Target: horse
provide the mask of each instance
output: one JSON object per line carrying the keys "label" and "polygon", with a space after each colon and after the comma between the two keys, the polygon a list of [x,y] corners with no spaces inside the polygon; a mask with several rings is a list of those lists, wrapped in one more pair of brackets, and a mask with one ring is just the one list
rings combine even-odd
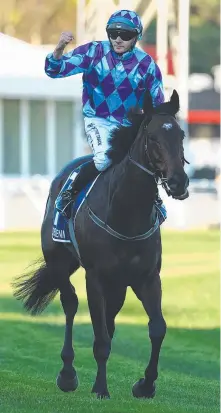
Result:
{"label": "horse", "polygon": [[91,158],[91,154],[71,162],[56,176],[51,185],[41,229],[41,240],[43,257],[38,269],[25,274],[17,279],[13,285],[15,297],[24,302],[24,307],[34,315],[42,312],[60,290],[60,302],[66,318],[65,335],[61,356],[63,366],[56,379],[57,386],[63,391],[75,391],[78,386],[78,376],[73,364],[75,354],[72,345],[72,331],[74,319],[78,308],[78,299],[74,287],[70,281],[70,277],[81,265],[85,269],[87,298],[94,334],[93,352],[97,365],[97,375],[91,391],[100,399],[110,397],[107,382],[106,364],[111,352],[111,344],[115,329],[115,318],[124,304],[127,288],[130,286],[137,297],[141,302],[148,317],[149,336],[151,344],[151,354],[143,377],[132,386],[132,395],[137,398],[154,398],[156,390],[155,382],[158,376],[158,362],[162,343],[166,333],[166,323],[162,313],[161,302],[162,295],[160,274],[162,253],[159,214],[155,201],[158,184],[162,184],[167,193],[175,199],[182,200],[188,197],[189,180],[184,168],[185,161],[183,144],[184,132],[180,127],[176,116],[179,110],[179,94],[174,90],[170,100],[154,108],[149,93],[145,94],[142,110],[130,114],[131,127],[122,127],[115,131],[112,137],[112,148],[107,152],[112,162],[112,166],[98,176],[86,198],[79,208],[77,215],[69,220],[73,224],[79,251],[71,244],[52,241],[52,227],[55,200],[62,186],[72,171],[84,162]]}

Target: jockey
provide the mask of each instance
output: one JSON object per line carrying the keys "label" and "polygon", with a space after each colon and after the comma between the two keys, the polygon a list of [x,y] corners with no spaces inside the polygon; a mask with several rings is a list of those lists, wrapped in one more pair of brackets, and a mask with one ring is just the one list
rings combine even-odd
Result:
{"label": "jockey", "polygon": [[164,98],[161,71],[150,55],[136,47],[136,42],[141,39],[143,29],[140,17],[133,11],[121,10],[114,13],[107,22],[106,29],[108,41],[94,41],[80,46],[66,54],[62,54],[65,48],[73,39],[73,34],[69,32],[63,32],[53,53],[47,55],[45,63],[45,73],[52,78],[61,78],[83,72],[83,112],[86,136],[93,153],[93,160],[82,165],[76,177],[57,199],[56,208],[65,214],[65,209],[72,199],[74,194],[78,193],[83,187],[97,176],[100,172],[105,170],[109,167],[111,162],[107,155],[107,151],[110,147],[111,132],[122,125],[127,127],[131,124],[127,116],[128,110],[135,106],[142,108],[144,93],[148,89],[152,97],[153,105],[156,106],[164,102]]}

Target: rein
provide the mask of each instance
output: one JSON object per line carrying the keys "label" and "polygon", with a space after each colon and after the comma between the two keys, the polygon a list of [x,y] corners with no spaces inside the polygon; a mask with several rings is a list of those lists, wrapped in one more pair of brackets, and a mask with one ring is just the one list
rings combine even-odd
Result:
{"label": "rein", "polygon": [[169,188],[168,187],[167,182],[167,178],[164,178],[164,177],[157,174],[157,172],[153,172],[149,169],[140,164],[131,157],[131,155],[129,155],[129,160],[140,169],[147,173],[153,177],[157,185],[161,185],[164,189],[169,197],[170,195],[171,197],[171,192]]}

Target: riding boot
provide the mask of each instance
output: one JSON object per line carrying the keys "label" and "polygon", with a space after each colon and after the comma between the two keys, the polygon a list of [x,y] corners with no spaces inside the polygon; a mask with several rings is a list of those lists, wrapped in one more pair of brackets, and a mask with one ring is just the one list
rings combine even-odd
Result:
{"label": "riding boot", "polygon": [[71,206],[77,195],[89,182],[94,180],[96,176],[100,173],[96,168],[93,160],[81,165],[75,173],[75,177],[71,179],[73,176],[73,174],[71,175],[70,180],[62,189],[56,200],[55,204],[58,211],[68,218],[70,218],[71,214]]}

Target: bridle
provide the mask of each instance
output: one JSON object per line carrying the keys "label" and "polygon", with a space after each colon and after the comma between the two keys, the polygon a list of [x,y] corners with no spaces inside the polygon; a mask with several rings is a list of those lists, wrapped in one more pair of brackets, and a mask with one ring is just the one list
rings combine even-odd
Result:
{"label": "bridle", "polygon": [[[145,140],[145,153],[147,157],[148,161],[148,163],[151,169],[148,168],[142,165],[131,157],[131,151],[129,151],[129,160],[140,169],[152,176],[155,181],[157,185],[161,185],[164,189],[169,197],[170,195],[171,197],[171,192],[168,186],[168,179],[164,177],[162,172],[158,170],[154,171],[154,167],[151,161],[148,150],[148,135],[147,133]],[[161,112],[163,113],[157,113],[152,115],[152,116],[161,115],[167,115],[168,117],[168,113]],[[145,124],[143,128],[146,130],[148,129],[148,124]]]}
{"label": "bridle", "polygon": [[[167,182],[167,178],[163,177],[163,173],[159,171],[158,170],[154,172],[147,168],[142,165],[133,159],[129,152],[129,160],[139,168],[153,177],[157,185],[161,185],[164,189],[169,197],[170,195],[171,197],[171,192],[168,186]],[[145,152],[150,161],[150,159],[149,155],[147,151],[147,145],[145,142]],[[147,141],[147,138],[146,139]]]}

